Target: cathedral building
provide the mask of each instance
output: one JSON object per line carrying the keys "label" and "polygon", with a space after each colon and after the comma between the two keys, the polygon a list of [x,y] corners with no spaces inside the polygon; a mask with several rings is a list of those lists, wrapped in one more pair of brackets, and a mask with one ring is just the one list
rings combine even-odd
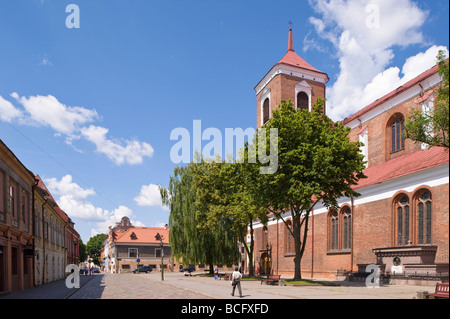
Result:
{"label": "cathedral building", "polygon": [[[325,207],[316,206],[311,217],[306,247],[301,264],[303,278],[348,278],[354,274],[363,273],[369,264],[376,264],[383,274],[409,281],[430,277],[448,279],[449,251],[449,151],[439,147],[430,148],[403,137],[404,121],[411,107],[433,106],[435,88],[440,84],[441,78],[435,66],[377,100],[342,121],[351,131],[349,135],[351,141],[362,141],[364,145],[361,150],[367,163],[364,173],[368,178],[361,180],[355,188],[361,196],[354,198],[339,198],[339,210],[329,210]],[[288,50],[284,57],[275,65],[270,70],[256,86],[256,117],[258,129],[270,119],[271,113],[280,103],[282,99],[291,100],[296,108],[310,110],[318,97],[326,97],[326,85],[329,79],[327,74],[311,66],[294,51],[291,30],[289,30]],[[290,277],[294,275],[294,241],[283,221],[271,220],[265,225],[255,221],[255,264],[259,271]],[[284,217],[289,220],[290,213]]]}

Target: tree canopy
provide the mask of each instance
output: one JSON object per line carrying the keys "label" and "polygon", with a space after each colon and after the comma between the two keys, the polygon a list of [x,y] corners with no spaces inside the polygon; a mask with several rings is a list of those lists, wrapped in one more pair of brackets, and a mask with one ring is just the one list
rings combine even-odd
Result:
{"label": "tree canopy", "polygon": [[424,105],[418,108],[412,108],[409,113],[405,125],[405,136],[417,142],[424,143],[431,147],[435,146],[442,147],[449,149],[449,62],[444,51],[440,50],[437,58],[438,72],[442,78],[442,82],[434,91],[434,105],[431,107]]}
{"label": "tree canopy", "polygon": [[[325,100],[319,98],[312,111],[295,109],[290,101],[282,101],[267,124],[262,127],[267,129],[274,128],[278,129],[278,169],[275,173],[264,175],[264,186],[261,190],[267,209],[278,218],[282,219],[294,239],[295,247],[295,280],[301,279],[301,259],[305,250],[308,228],[309,218],[316,204],[320,203],[328,208],[338,207],[338,198],[360,195],[351,188],[357,184],[358,180],[365,177],[364,172],[364,157],[359,151],[362,144],[358,142],[350,142],[348,135],[351,130],[339,122],[334,123],[323,112]],[[285,218],[286,214],[291,218],[291,227]]]}

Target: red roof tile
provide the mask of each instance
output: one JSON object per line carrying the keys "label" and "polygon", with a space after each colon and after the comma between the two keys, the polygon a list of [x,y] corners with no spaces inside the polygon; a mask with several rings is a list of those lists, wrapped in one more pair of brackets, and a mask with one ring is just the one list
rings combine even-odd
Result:
{"label": "red roof tile", "polygon": [[359,111],[348,117],[343,120],[344,125],[375,108],[388,100],[410,88],[416,85],[434,74],[438,72],[438,66],[436,65],[423,73],[387,94],[373,102]]}
{"label": "red roof tile", "polygon": [[419,151],[396,158],[375,166],[367,168],[364,172],[368,178],[360,180],[358,184],[353,188],[356,189],[372,185],[403,176],[444,164],[449,162],[449,152],[443,148],[439,147],[433,147],[429,149]]}
{"label": "red roof tile", "polygon": [[[169,230],[162,227],[131,227],[124,232],[119,234],[118,235],[114,242],[119,243],[159,243],[161,242],[154,237],[159,233],[163,238],[163,243],[168,244],[169,234]],[[132,239],[131,236],[134,232],[136,239]]]}
{"label": "red roof tile", "polygon": [[293,48],[292,31],[290,28],[289,33],[288,50],[284,57],[276,64],[285,64],[293,66],[298,67],[316,72],[323,73],[317,69],[311,66],[311,65],[298,55],[295,52]]}
{"label": "red roof tile", "polygon": [[288,51],[285,55],[277,64],[284,64],[302,68],[308,70],[321,73],[324,73],[319,70],[313,67],[307,62],[293,51]]}

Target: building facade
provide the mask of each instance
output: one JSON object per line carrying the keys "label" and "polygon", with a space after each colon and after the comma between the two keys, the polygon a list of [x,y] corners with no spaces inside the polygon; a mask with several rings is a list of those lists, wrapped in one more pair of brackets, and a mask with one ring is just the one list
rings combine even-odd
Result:
{"label": "building facade", "polygon": [[[405,277],[426,273],[432,275],[446,274],[448,279],[449,248],[449,151],[436,147],[430,148],[403,137],[404,121],[411,107],[426,109],[433,106],[434,90],[441,81],[437,67],[433,67],[410,81],[347,118],[342,123],[351,129],[349,136],[351,141],[360,141],[364,143],[361,151],[367,161],[365,174],[369,178],[361,180],[355,189],[362,196],[354,198],[340,198],[338,211],[332,211],[317,205],[311,217],[307,243],[301,266],[303,276],[313,278],[334,278],[339,275],[357,272],[369,264],[377,264],[385,275],[396,273]],[[292,42],[292,29],[289,33],[289,48],[284,58],[274,66],[255,88],[257,101],[257,126],[261,127],[270,117],[270,111],[277,107],[281,99],[291,100],[297,108],[310,108],[317,97],[325,97],[325,87],[328,77],[305,62],[294,52]],[[282,220],[270,220],[266,226],[258,222],[254,223],[256,248],[255,265],[262,271],[289,276],[294,275],[294,241]],[[289,214],[284,217],[289,221]]]}
{"label": "building facade", "polygon": [[35,223],[34,227],[35,231],[35,285],[39,285],[65,278],[65,269],[68,263],[67,252],[67,247],[69,243],[66,238],[67,216],[59,207],[38,174],[35,179],[39,182],[35,188],[34,210],[35,212]]}
{"label": "building facade", "polygon": [[0,139],[0,291],[12,292],[29,288],[33,286],[33,235],[32,206],[33,188],[35,184],[34,175],[26,168],[6,145]]}
{"label": "building facade", "polygon": [[161,270],[161,256],[163,256],[163,267],[173,271],[173,267],[172,252],[169,243],[169,231],[167,227],[137,227],[132,225],[128,217],[123,217],[120,223],[116,223],[115,227],[109,227],[109,232],[104,244],[103,254],[105,272],[118,273],[131,272],[139,266],[150,266],[155,270]]}
{"label": "building facade", "polygon": [[80,237],[74,228],[74,224],[65,212],[58,205],[39,176],[34,174],[25,167],[8,147],[0,139],[0,293],[10,293],[65,278],[65,267],[70,263],[78,264],[79,258],[78,242]]}

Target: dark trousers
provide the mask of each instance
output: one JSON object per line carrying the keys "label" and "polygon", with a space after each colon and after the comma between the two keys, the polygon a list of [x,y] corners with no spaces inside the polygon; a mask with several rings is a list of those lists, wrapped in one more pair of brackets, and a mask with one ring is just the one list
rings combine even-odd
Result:
{"label": "dark trousers", "polygon": [[238,288],[240,297],[242,297],[242,293],[240,281],[239,280],[237,281],[236,282],[232,289],[232,296],[234,296],[235,290],[237,286]]}

